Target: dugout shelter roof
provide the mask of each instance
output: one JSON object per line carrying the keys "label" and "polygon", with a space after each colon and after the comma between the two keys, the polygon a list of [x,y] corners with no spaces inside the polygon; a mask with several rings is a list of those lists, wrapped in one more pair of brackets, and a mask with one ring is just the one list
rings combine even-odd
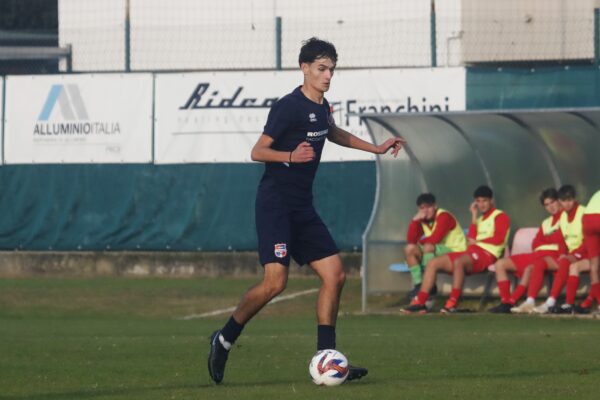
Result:
{"label": "dugout shelter roof", "polygon": [[470,220],[469,207],[474,189],[481,184],[487,184],[494,190],[497,207],[507,212],[511,219],[511,233],[520,227],[538,226],[546,215],[538,196],[547,187],[557,187],[568,183],[575,186],[581,203],[585,204],[589,198],[600,186],[600,108],[572,109],[468,111],[439,113],[392,113],[361,114],[368,128],[374,143],[379,144],[393,136],[404,138],[407,142],[405,149],[396,160],[389,155],[377,155],[377,183],[375,200],[371,218],[363,236],[363,309],[367,311],[369,295],[410,289],[410,274],[400,274],[388,271],[390,263],[402,262],[407,227],[416,212],[415,198],[422,192],[433,192],[439,206],[452,212],[464,228],[468,228]]}

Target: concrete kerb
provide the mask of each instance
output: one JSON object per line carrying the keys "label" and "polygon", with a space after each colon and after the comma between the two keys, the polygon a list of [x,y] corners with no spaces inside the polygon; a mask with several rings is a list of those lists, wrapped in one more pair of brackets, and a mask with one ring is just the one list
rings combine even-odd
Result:
{"label": "concrete kerb", "polygon": [[[226,252],[220,253],[194,252],[41,252],[5,251],[0,253],[0,278],[10,278],[44,276],[69,277],[100,277],[113,276],[136,277],[216,277],[223,276],[246,277],[261,275],[262,269],[256,252]],[[361,253],[341,253],[345,269],[350,276],[360,275]],[[313,275],[312,270],[307,267],[299,268],[294,262],[290,267],[290,275]]]}

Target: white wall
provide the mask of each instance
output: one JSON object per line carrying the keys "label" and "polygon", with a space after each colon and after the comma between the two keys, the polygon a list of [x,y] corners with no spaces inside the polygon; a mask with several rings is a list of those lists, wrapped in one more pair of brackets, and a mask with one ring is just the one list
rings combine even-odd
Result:
{"label": "white wall", "polygon": [[[284,68],[296,68],[298,51],[302,41],[311,36],[319,36],[335,43],[340,55],[340,67],[395,66],[430,66],[430,2],[425,0],[331,0],[325,3],[319,0],[292,1],[260,0],[222,0],[217,2],[204,0],[131,0],[131,65],[134,70],[236,69],[275,68],[275,17],[280,16],[283,22],[282,49],[282,63]],[[59,0],[60,45],[72,44],[74,53],[73,66],[75,71],[124,69],[124,34],[125,0]]]}
{"label": "white wall", "polygon": [[[431,65],[430,40],[430,0],[305,0],[301,1],[283,0],[130,0],[131,42],[131,66],[133,70],[271,69],[275,67],[275,16],[282,17],[282,64],[284,68],[295,68],[301,42],[311,36],[318,36],[331,41],[337,46],[340,57],[339,68],[370,67],[427,67]],[[437,66],[459,66],[470,62],[593,58],[593,5],[596,0],[436,0],[437,50]],[[123,70],[125,63],[125,0],[59,0],[59,32],[61,45],[72,44],[74,71]]]}
{"label": "white wall", "polygon": [[77,71],[104,70],[123,71],[125,63],[124,40],[125,0],[59,0],[58,4],[59,20],[59,45],[64,46],[71,43],[73,51],[73,69]]}
{"label": "white wall", "polygon": [[593,40],[594,17],[593,12],[595,0],[502,0],[462,0],[463,4],[462,20],[463,38],[463,62],[476,62],[494,60],[514,61],[519,60],[547,60],[592,58],[594,53]]}

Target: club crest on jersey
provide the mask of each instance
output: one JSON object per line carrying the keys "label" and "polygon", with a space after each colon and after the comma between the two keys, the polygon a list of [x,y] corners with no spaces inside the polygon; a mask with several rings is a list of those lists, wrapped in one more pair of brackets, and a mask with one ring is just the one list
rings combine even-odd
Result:
{"label": "club crest on jersey", "polygon": [[317,122],[317,119],[315,113],[311,113],[310,112],[309,117],[310,122]]}
{"label": "club crest on jersey", "polygon": [[274,245],[274,253],[276,257],[280,258],[284,258],[287,254],[287,245],[284,243],[279,243]]}

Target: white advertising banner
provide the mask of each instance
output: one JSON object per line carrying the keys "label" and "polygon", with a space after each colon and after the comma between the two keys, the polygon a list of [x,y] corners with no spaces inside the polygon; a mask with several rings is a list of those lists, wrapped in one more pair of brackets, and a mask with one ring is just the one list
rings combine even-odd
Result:
{"label": "white advertising banner", "polygon": [[6,114],[4,148],[5,164],[53,163],[152,163],[152,111],[153,79],[151,74],[98,74],[93,75],[9,76],[6,80]]}
{"label": "white advertising banner", "polygon": [[[3,139],[4,131],[3,133],[4,117],[3,113],[4,111],[4,78],[0,76],[0,154],[3,154]],[[3,164],[3,157],[0,157],[0,165]]]}
{"label": "white advertising banner", "polygon": [[[155,78],[155,163],[170,163],[250,162],[250,154],[252,147],[263,130],[270,107],[279,98],[289,93],[303,82],[301,71],[266,72],[233,72],[166,74],[158,74]],[[397,69],[336,71],[330,90],[325,96],[334,109],[334,117],[337,125],[365,140],[370,141],[366,125],[354,114],[376,112],[412,112],[457,111],[465,109],[465,68],[442,68],[438,69]],[[322,156],[322,161],[346,161],[375,159],[373,155],[327,143]]]}

